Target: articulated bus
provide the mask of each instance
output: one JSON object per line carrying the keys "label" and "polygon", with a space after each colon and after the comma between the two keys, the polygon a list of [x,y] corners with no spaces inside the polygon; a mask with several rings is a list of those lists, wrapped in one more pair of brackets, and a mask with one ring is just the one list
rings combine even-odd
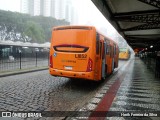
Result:
{"label": "articulated bus", "polygon": [[56,76],[61,76],[71,78],[79,78],[83,79],[90,80],[98,81],[106,78],[106,76],[112,73],[114,69],[118,67],[118,60],[119,50],[118,46],[115,42],[96,31],[95,27],[91,26],[60,26],[62,27],[57,27],[53,28],[51,41],[50,52],[50,64],[49,71],[51,75]]}
{"label": "articulated bus", "polygon": [[119,51],[120,51],[119,54],[119,59],[124,60],[128,60],[130,57],[130,52],[128,48],[120,48]]}

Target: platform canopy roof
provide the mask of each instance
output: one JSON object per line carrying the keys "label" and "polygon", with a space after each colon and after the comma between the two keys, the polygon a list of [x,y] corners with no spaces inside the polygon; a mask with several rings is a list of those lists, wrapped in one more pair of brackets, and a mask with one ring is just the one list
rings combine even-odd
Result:
{"label": "platform canopy roof", "polygon": [[48,42],[41,44],[37,43],[23,42],[19,41],[13,42],[15,41],[6,40],[4,41],[0,40],[0,46],[5,46],[3,45],[7,46],[5,45],[10,46],[16,46],[27,47],[31,47],[44,48],[49,48],[50,47],[50,43]]}
{"label": "platform canopy roof", "polygon": [[128,43],[133,49],[138,48],[150,48],[152,45],[154,50],[160,49],[160,0],[91,0],[100,11],[109,21],[117,30],[126,40]]}

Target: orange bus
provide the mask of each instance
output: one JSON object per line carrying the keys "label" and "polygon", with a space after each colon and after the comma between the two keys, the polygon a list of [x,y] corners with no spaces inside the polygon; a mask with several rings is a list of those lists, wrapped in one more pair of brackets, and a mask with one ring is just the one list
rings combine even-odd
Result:
{"label": "orange bus", "polygon": [[98,81],[102,79],[105,79],[107,75],[111,74],[113,72],[114,68],[118,67],[118,57],[119,53],[118,50],[119,50],[118,46],[115,42],[96,31],[95,27],[91,26],[60,26],[62,27],[57,27],[53,28],[51,41],[50,52],[50,62],[49,71],[51,75],[56,76],[60,76],[72,78],[78,78]]}

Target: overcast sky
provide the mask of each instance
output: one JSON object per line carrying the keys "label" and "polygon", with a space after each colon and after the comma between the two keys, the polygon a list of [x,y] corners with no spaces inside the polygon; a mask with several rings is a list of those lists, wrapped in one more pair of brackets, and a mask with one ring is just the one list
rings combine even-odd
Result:
{"label": "overcast sky", "polygon": [[[91,1],[92,0],[70,0],[72,1],[72,5],[75,6],[73,7],[78,9],[76,10],[78,14],[77,15],[77,19],[78,19],[76,24],[81,25],[92,25],[96,27],[101,33],[105,34],[109,34],[109,36],[115,33],[116,31],[109,23],[101,13],[95,6]],[[22,0],[0,0],[0,9],[5,10],[20,12],[20,1]]]}
{"label": "overcast sky", "polygon": [[3,10],[15,11],[20,12],[20,0],[0,0],[0,9]]}
{"label": "overcast sky", "polygon": [[76,24],[85,25],[90,25],[95,26],[98,30],[99,31],[105,35],[111,37],[113,38],[111,39],[116,39],[119,34],[117,32],[108,21],[97,8],[93,3],[91,0],[72,0],[75,7],[76,9],[77,7],[78,17],[78,23]]}

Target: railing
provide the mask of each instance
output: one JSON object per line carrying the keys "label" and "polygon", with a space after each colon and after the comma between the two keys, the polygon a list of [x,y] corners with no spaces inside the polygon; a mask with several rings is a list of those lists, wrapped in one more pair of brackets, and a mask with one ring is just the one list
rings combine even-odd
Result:
{"label": "railing", "polygon": [[155,74],[155,77],[160,78],[160,57],[155,55],[156,54],[151,53],[149,54],[147,54],[139,57],[144,61],[144,62],[147,66],[147,69],[151,69]]}
{"label": "railing", "polygon": [[15,53],[12,55],[7,54],[7,53],[4,55],[0,55],[0,72],[4,72],[17,70],[26,69],[41,67],[46,67],[48,66],[49,56],[48,57],[49,53],[47,52],[40,52],[28,53],[22,52],[24,53],[19,52],[21,53]]}

